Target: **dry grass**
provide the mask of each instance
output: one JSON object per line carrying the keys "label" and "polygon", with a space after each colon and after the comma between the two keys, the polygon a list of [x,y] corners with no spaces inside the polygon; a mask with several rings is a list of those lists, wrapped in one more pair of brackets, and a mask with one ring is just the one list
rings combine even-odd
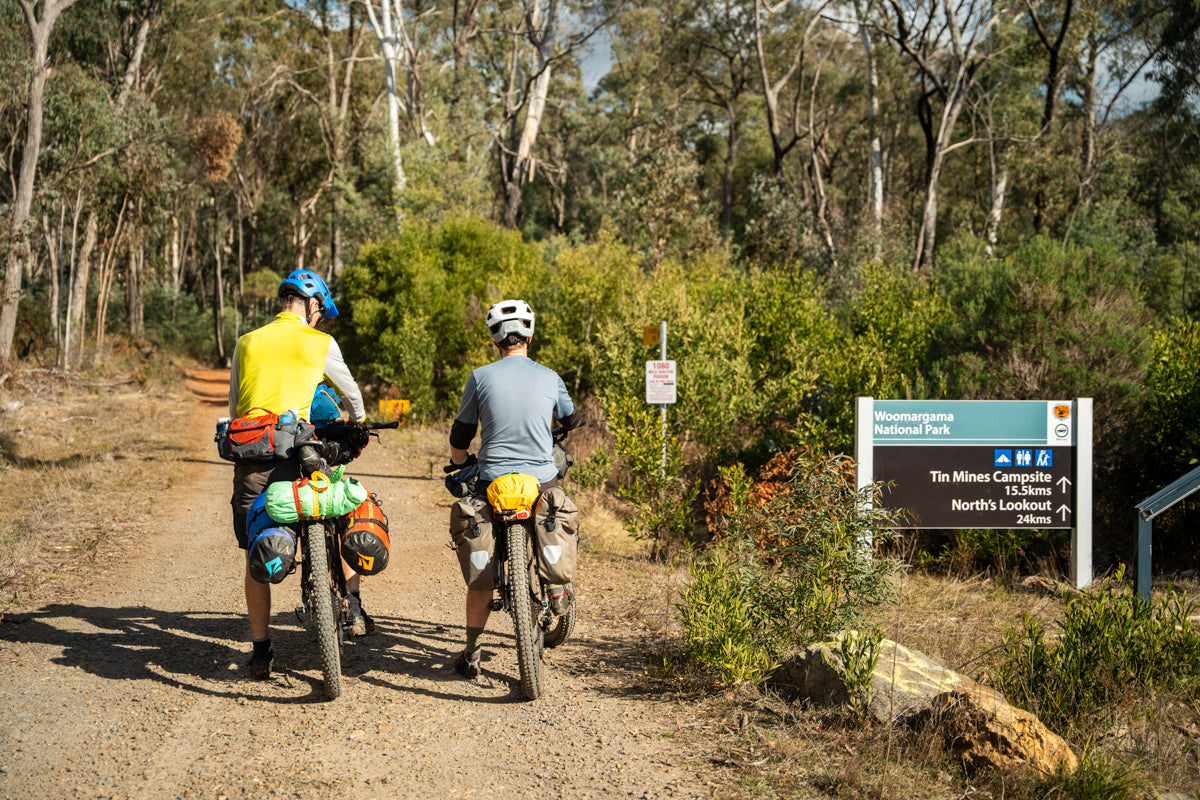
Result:
{"label": "dry grass", "polygon": [[0,474],[5,488],[0,506],[0,610],[36,595],[41,602],[72,588],[62,579],[79,574],[101,559],[107,564],[119,561],[140,532],[152,526],[155,497],[184,473],[187,454],[175,435],[181,416],[195,413],[192,398],[178,392],[177,382],[163,380],[158,369],[120,375],[63,375],[47,371],[11,370],[0,396]]}

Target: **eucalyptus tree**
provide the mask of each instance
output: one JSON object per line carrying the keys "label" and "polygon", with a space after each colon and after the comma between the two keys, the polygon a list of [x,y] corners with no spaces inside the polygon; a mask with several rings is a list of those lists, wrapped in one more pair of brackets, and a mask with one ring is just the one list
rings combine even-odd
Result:
{"label": "eucalyptus tree", "polygon": [[329,276],[335,281],[339,278],[344,264],[341,207],[348,158],[355,143],[369,131],[369,122],[384,93],[382,89],[372,92],[364,86],[359,74],[368,32],[365,19],[358,5],[350,2],[344,6],[337,0],[306,0],[284,4],[293,12],[294,29],[308,57],[289,72],[287,78],[290,89],[307,102],[323,146],[324,170],[307,194],[297,198],[295,225],[296,269],[303,268],[312,230],[310,220],[325,193],[330,192],[329,251]]}
{"label": "eucalyptus tree", "polygon": [[917,114],[926,142],[924,193],[921,206],[919,231],[915,243],[914,271],[931,269],[936,240],[939,205],[939,186],[948,153],[974,140],[955,141],[956,124],[982,67],[996,55],[988,35],[1000,16],[1001,9],[991,0],[887,0],[883,30],[900,52],[911,61],[918,87]]}
{"label": "eucalyptus tree", "polygon": [[[782,175],[784,158],[807,134],[803,123],[804,115],[806,53],[829,0],[823,0],[810,6],[785,0],[773,4],[763,0],[754,0],[754,39],[755,55],[764,98],[768,129],[771,138],[774,176]],[[788,55],[777,67],[775,53],[781,51]],[[791,100],[781,107],[781,98],[786,91]]]}
{"label": "eucalyptus tree", "polygon": [[[426,107],[424,84],[424,71],[429,68],[430,55],[425,28],[426,21],[436,16],[437,6],[425,0],[416,0],[407,14],[403,9],[402,0],[361,0],[367,12],[370,25],[376,36],[384,69],[388,114],[387,138],[396,198],[403,193],[407,182],[403,164],[400,120],[402,111],[410,124],[431,148],[437,143],[429,124],[429,111]],[[404,76],[404,89],[400,88],[399,75]]]}
{"label": "eucalyptus tree", "polygon": [[1073,87],[1079,97],[1083,128],[1079,158],[1080,166],[1077,199],[1070,218],[1094,196],[1094,185],[1100,173],[1102,157],[1100,133],[1118,111],[1128,90],[1155,60],[1162,49],[1166,6],[1158,3],[1141,3],[1134,0],[1080,0],[1081,42],[1074,71],[1076,77]]}
{"label": "eucalyptus tree", "polygon": [[606,21],[599,4],[588,0],[503,0],[480,8],[476,34],[471,39],[481,72],[480,77],[490,96],[489,106],[496,109],[487,116],[487,125],[498,168],[500,220],[505,227],[514,228],[518,221],[524,188],[530,179],[536,162],[535,148],[551,93],[552,77],[564,64],[577,62],[581,48]]}
{"label": "eucalyptus tree", "polygon": [[720,221],[722,229],[728,232],[732,227],[734,172],[740,152],[742,130],[749,116],[754,82],[760,74],[756,64],[756,0],[694,0],[683,5],[676,35],[681,57],[689,75],[700,88],[696,95],[704,110],[713,112],[707,126],[714,135],[724,134],[724,153],[722,161]]}
{"label": "eucalyptus tree", "polygon": [[48,55],[51,31],[62,13],[79,0],[44,0],[39,4],[32,0],[16,0],[24,19],[29,59],[28,80],[24,106],[25,130],[15,188],[6,227],[9,239],[5,261],[5,274],[0,296],[0,360],[5,360],[11,355],[17,320],[23,275],[30,257],[30,214],[33,205],[39,155],[42,143],[44,102],[48,71]]}
{"label": "eucalyptus tree", "polygon": [[[92,244],[102,240],[106,251],[100,275],[101,302],[115,281],[117,249],[127,246],[119,228],[97,239],[108,208],[127,205],[128,198],[143,193],[159,170],[142,171],[142,167],[159,159],[165,133],[150,98],[157,84],[157,71],[150,65],[162,52],[156,32],[161,26],[160,0],[85,0],[60,20],[49,39],[39,71],[54,70],[42,87],[42,107],[36,116],[41,146],[22,148],[22,159],[35,158],[36,174],[22,171],[22,180],[28,179],[29,205],[39,209],[46,248],[53,248],[49,315],[58,346],[58,363],[64,367],[81,364]],[[136,333],[141,316],[141,274],[137,251],[123,269],[134,268],[125,285],[129,306],[126,318]],[[23,252],[24,269],[34,269],[35,257],[27,239],[8,254]],[[66,283],[66,319],[60,323],[61,284]],[[20,278],[21,268],[6,271],[6,278]],[[44,24],[54,10],[43,4]],[[25,207],[18,190],[15,210]],[[104,319],[103,303],[97,310],[97,321]],[[98,342],[104,335],[102,325],[97,331]],[[60,281],[58,270],[69,270]],[[71,235],[65,233],[69,215]],[[79,231],[81,217],[87,220]]]}

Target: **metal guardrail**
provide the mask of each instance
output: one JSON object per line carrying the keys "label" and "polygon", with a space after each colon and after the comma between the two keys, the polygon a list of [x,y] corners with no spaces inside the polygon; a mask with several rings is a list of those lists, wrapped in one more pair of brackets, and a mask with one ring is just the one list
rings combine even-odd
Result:
{"label": "metal guardrail", "polygon": [[1137,525],[1137,589],[1140,596],[1149,600],[1151,588],[1151,565],[1152,521],[1156,517],[1200,489],[1200,467],[1198,467],[1134,506],[1138,514]]}

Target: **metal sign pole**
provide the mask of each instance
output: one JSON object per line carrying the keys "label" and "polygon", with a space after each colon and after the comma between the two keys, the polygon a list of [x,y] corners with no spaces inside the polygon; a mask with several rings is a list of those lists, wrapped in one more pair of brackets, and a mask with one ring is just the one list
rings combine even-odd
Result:
{"label": "metal sign pole", "polygon": [[[667,404],[663,402],[660,406],[662,454],[661,457],[661,476],[665,481],[667,458]],[[666,321],[660,321],[660,328],[659,332],[660,344],[660,361],[667,361],[667,325]]]}

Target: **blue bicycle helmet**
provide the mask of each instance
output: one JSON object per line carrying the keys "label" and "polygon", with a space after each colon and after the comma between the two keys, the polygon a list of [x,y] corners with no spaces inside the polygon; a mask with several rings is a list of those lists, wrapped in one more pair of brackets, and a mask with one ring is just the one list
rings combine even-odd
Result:
{"label": "blue bicycle helmet", "polygon": [[279,292],[281,296],[286,288],[293,288],[306,298],[316,297],[322,306],[322,314],[326,317],[338,317],[338,311],[332,295],[325,281],[313,272],[306,270],[294,270],[280,283]]}

